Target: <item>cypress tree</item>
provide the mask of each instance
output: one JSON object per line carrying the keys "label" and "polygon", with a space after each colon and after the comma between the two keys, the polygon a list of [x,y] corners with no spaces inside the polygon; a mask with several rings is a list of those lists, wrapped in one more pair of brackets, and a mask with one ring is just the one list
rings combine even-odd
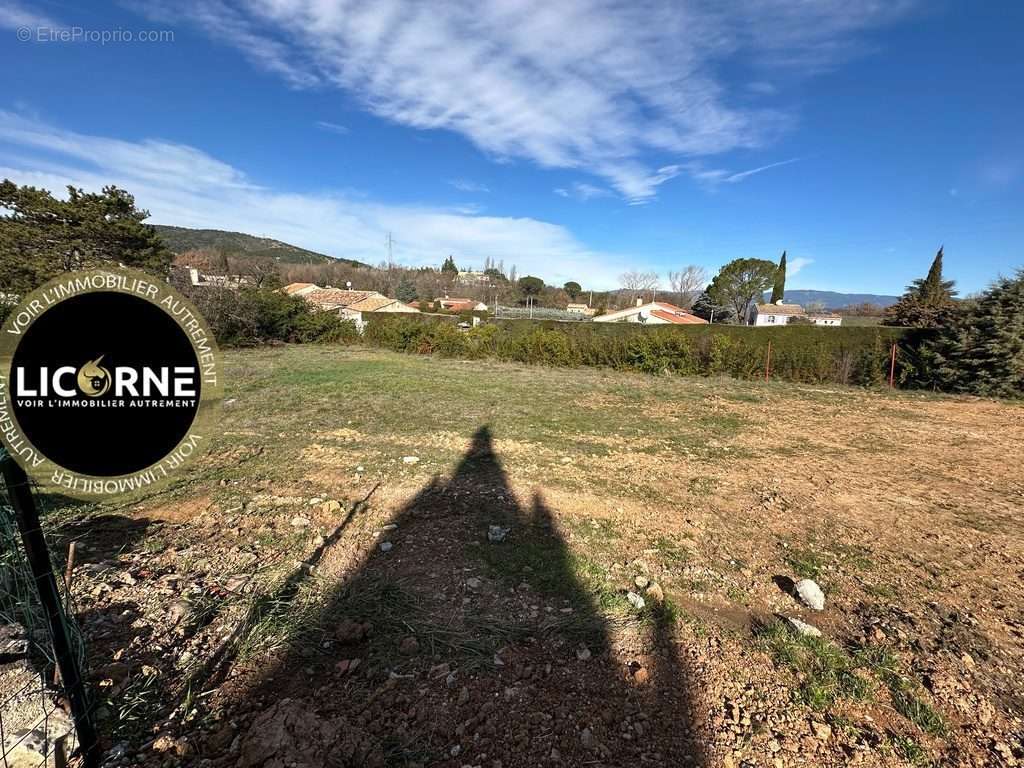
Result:
{"label": "cypress tree", "polygon": [[927,275],[923,280],[917,280],[912,284],[911,291],[915,291],[918,297],[928,305],[937,306],[946,303],[952,299],[955,294],[953,289],[954,281],[943,280],[943,245],[937,252]]}
{"label": "cypress tree", "polygon": [[949,320],[950,314],[956,305],[954,285],[954,281],[943,279],[943,248],[939,247],[926,277],[914,280],[907,288],[900,301],[887,309],[883,324],[887,325],[924,328],[933,328],[940,327]]}
{"label": "cypress tree", "polygon": [[774,283],[770,302],[773,304],[784,299],[784,295],[786,275],[787,256],[785,250],[782,255],[776,271]]}

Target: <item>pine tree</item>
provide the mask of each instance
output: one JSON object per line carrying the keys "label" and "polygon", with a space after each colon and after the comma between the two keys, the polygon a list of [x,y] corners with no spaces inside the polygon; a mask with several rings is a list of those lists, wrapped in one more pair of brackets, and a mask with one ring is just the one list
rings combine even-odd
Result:
{"label": "pine tree", "polygon": [[787,257],[786,251],[783,251],[779,264],[776,271],[775,279],[771,296],[771,303],[774,304],[784,299],[786,275]]}
{"label": "pine tree", "polygon": [[415,301],[418,296],[417,290],[415,285],[408,275],[403,275],[396,288],[396,298],[403,302],[409,303]]}
{"label": "pine tree", "polygon": [[7,179],[0,182],[0,247],[0,292],[23,294],[63,272],[93,268],[118,263],[166,276],[172,256],[155,229],[143,223],[149,213],[137,208],[133,196],[114,186],[104,187],[101,193],[87,193],[78,188],[68,187],[68,198],[64,200],[53,197],[47,190],[17,185]]}
{"label": "pine tree", "polygon": [[1024,269],[1013,278],[1001,278],[976,301],[954,314],[952,321],[940,329],[938,338],[931,347],[937,370],[937,382],[941,388],[987,396],[1020,397],[1024,394]]}
{"label": "pine tree", "polygon": [[441,272],[445,274],[457,275],[459,271],[454,261],[453,257],[449,255],[444,262],[441,268]]}

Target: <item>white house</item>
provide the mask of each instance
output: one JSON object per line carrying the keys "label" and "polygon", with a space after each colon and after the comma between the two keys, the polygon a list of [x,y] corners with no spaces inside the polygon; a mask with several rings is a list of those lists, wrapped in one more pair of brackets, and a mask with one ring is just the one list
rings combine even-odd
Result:
{"label": "white house", "polygon": [[707,321],[680,307],[664,302],[654,302],[644,303],[639,297],[635,306],[602,315],[594,318],[592,322],[621,322],[638,323],[651,325],[672,324],[706,324]]}
{"label": "white house", "polygon": [[748,323],[755,326],[771,326],[788,324],[794,318],[804,318],[815,325],[828,326],[840,326],[842,318],[838,314],[824,313],[808,314],[802,306],[797,304],[786,304],[780,301],[773,304],[757,304],[751,307]]}
{"label": "white house", "polygon": [[816,325],[829,326],[840,326],[842,321],[842,316],[837,314],[825,313],[820,314],[813,314],[809,315],[811,322]]}
{"label": "white house", "polygon": [[567,312],[588,316],[592,316],[596,313],[596,309],[592,308],[587,303],[568,303],[566,309]]}
{"label": "white house", "polygon": [[226,275],[220,275],[201,273],[196,267],[189,267],[188,270],[190,284],[197,287],[220,287],[232,289],[237,289],[245,285],[251,285],[253,281],[248,276]]}
{"label": "white house", "polygon": [[748,324],[756,326],[768,326],[788,324],[792,317],[806,317],[807,313],[800,304],[786,304],[780,301],[773,304],[756,304],[752,306],[748,319]]}

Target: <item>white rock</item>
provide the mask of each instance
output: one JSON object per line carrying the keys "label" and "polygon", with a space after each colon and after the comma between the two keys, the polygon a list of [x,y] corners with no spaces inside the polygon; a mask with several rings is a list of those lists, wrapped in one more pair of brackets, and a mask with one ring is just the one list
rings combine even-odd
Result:
{"label": "white rock", "polygon": [[639,588],[644,589],[651,583],[647,576],[639,575],[634,578],[634,584]]}
{"label": "white rock", "polygon": [[490,525],[488,528],[487,537],[490,542],[495,543],[503,541],[511,530],[509,527],[504,527],[496,525]]}
{"label": "white rock", "polygon": [[476,590],[480,588],[482,583],[479,578],[474,577],[467,580],[466,583],[467,587],[472,590]]}
{"label": "white rock", "polygon": [[310,521],[307,517],[297,516],[290,521],[291,526],[298,528],[302,528],[306,527],[310,525]]}
{"label": "white rock", "polygon": [[415,456],[404,456],[402,459],[403,463],[409,465],[415,464],[420,461],[419,457]]}
{"label": "white rock", "polygon": [[380,542],[379,547],[380,551],[385,553],[391,550],[393,546],[393,543],[389,541]]}
{"label": "white rock", "polygon": [[635,609],[640,610],[644,608],[645,602],[641,596],[631,591],[626,594],[627,600]]}
{"label": "white rock", "polygon": [[812,579],[802,579],[795,583],[795,591],[800,600],[807,606],[813,610],[819,611],[824,609],[825,603],[825,595],[817,584]]}
{"label": "white rock", "polygon": [[576,650],[576,656],[579,660],[583,661],[587,661],[591,658],[592,654],[589,648],[584,645],[580,645]]}
{"label": "white rock", "polygon": [[822,637],[822,632],[817,628],[796,618],[791,617],[787,617],[787,621],[791,629],[798,634],[813,637]]}

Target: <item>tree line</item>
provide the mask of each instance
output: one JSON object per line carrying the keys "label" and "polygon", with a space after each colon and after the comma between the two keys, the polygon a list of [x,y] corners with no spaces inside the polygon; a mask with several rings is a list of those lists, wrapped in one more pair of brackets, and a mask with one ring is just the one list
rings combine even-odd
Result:
{"label": "tree line", "polygon": [[[119,264],[167,277],[173,263],[248,277],[243,290],[207,289],[196,293],[189,284],[182,284],[224,330],[220,337],[229,343],[255,343],[275,339],[290,341],[337,340],[349,334],[337,317],[320,317],[305,301],[284,296],[277,288],[284,283],[300,281],[373,290],[410,302],[454,294],[490,303],[536,301],[538,305],[560,307],[585,295],[592,305],[609,309],[656,296],[660,285],[657,273],[627,272],[620,277],[620,291],[588,292],[576,280],[552,287],[535,275],[517,276],[514,265],[506,274],[503,264],[486,261],[483,281],[464,282],[452,255],[437,268],[410,269],[388,264],[373,269],[349,264],[295,265],[241,258],[230,254],[195,252],[174,257],[152,226],[144,224],[149,212],[137,207],[131,193],[111,185],[94,194],[69,186],[66,199],[58,199],[46,190],[2,180],[0,192],[0,321],[18,298],[61,273]],[[979,295],[959,300],[954,283],[943,275],[943,250],[940,246],[926,275],[912,282],[898,302],[886,311],[885,325],[916,329],[916,368],[929,385],[941,390],[1003,396],[1024,396],[1024,271],[1000,277]],[[772,302],[785,297],[786,251],[777,262],[742,257],[728,263],[702,288],[708,276],[701,266],[688,266],[669,274],[669,290],[661,295],[710,320],[744,322],[751,308],[770,288]]]}

